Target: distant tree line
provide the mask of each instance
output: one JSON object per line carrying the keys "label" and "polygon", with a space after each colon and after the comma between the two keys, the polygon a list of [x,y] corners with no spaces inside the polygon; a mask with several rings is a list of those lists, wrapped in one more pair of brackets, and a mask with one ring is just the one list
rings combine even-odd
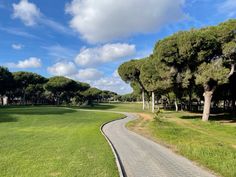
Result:
{"label": "distant tree line", "polygon": [[4,102],[3,98],[7,98],[7,104],[23,104],[21,105],[30,104],[56,104],[54,105],[67,104],[79,105],[86,104],[93,105],[94,102],[103,102],[112,101],[118,97],[116,93],[109,91],[104,91],[96,88],[90,87],[90,85],[86,83],[75,81],[71,79],[61,76],[57,76],[49,78],[49,79],[35,73],[29,72],[15,72],[11,73],[8,69],[4,67],[0,67],[0,101],[2,105]]}
{"label": "distant tree line", "polygon": [[[165,108],[174,106],[176,110],[183,109],[191,111],[203,110],[203,120],[207,121],[209,117],[211,108],[224,111],[235,112],[236,88],[236,74],[235,70],[236,58],[236,20],[230,20],[215,26],[198,29],[192,29],[189,31],[182,31],[157,42],[151,56],[138,60],[133,60],[123,63],[118,70],[119,74],[123,80],[131,85],[135,93],[142,96],[144,110],[145,106],[144,102],[152,100],[152,112],[156,103],[160,103]],[[200,106],[203,102],[203,107]]]}

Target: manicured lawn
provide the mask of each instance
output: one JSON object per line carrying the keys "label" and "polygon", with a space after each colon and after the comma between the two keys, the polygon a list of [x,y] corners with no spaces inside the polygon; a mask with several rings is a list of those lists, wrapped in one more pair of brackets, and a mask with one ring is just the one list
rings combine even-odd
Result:
{"label": "manicured lawn", "polygon": [[113,154],[108,144],[99,130],[100,126],[105,122],[122,117],[122,115],[110,113],[90,112],[85,112],[53,107],[22,107],[18,108],[0,108],[0,177],[48,177],[52,176],[75,177],[118,177],[118,173]]}
{"label": "manicured lawn", "polygon": [[128,127],[132,130],[167,146],[190,159],[195,161],[199,164],[209,168],[222,176],[229,177],[236,177],[236,126],[232,124],[230,125],[226,125],[215,121],[211,121],[207,123],[201,121],[199,116],[191,113],[183,112],[175,113],[177,112],[164,112],[160,114],[160,121],[152,120],[154,119],[149,120],[140,118],[140,119],[129,123]]}
{"label": "manicured lawn", "polygon": [[142,104],[140,103],[103,103],[101,104],[95,104],[93,107],[89,106],[84,106],[80,108],[84,109],[88,109],[103,110],[117,111],[126,112],[151,112],[147,110],[143,111],[142,108]]}

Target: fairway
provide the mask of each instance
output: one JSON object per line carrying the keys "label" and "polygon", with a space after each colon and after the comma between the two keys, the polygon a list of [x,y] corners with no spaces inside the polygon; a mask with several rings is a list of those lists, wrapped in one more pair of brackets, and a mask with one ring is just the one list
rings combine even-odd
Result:
{"label": "fairway", "polygon": [[133,102],[129,103],[121,103],[117,102],[119,103],[103,103],[95,104],[93,107],[89,106],[83,106],[80,108],[85,109],[102,110],[114,111],[129,112],[145,112],[149,113],[150,111],[150,109],[147,109],[143,110],[142,107],[142,103],[137,103]]}
{"label": "fairway", "polygon": [[115,162],[115,160],[110,147],[103,136],[100,132],[100,126],[105,122],[119,118],[123,116],[119,114],[95,112],[86,112],[54,107],[20,107],[18,108],[0,108],[1,113],[0,118],[0,171],[1,177],[10,177],[14,176],[21,177],[48,177],[52,176],[75,177],[114,177],[119,176]]}

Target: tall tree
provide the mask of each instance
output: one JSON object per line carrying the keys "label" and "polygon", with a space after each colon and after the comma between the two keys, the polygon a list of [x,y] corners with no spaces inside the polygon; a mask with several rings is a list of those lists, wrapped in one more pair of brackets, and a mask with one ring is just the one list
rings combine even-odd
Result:
{"label": "tall tree", "polygon": [[236,94],[235,92],[236,88],[236,71],[235,67],[236,63],[236,20],[230,20],[226,22],[219,25],[216,30],[217,32],[217,37],[222,46],[222,51],[225,64],[230,68],[230,72],[228,75],[228,76],[230,83],[230,87],[232,95],[231,97],[232,101],[232,108],[235,113],[236,109],[236,104],[235,106]]}
{"label": "tall tree", "polygon": [[25,72],[19,71],[21,72],[14,72],[13,75],[15,82],[15,86],[16,86],[15,90],[15,94],[16,96],[20,96],[23,104],[26,104],[26,98],[27,94],[31,94],[26,92],[31,90],[26,88],[33,85],[42,84],[44,84],[47,80],[46,78],[42,77],[42,76],[35,73],[29,72]]}
{"label": "tall tree", "polygon": [[168,91],[171,86],[171,80],[169,66],[168,68],[165,64],[158,60],[155,60],[152,55],[151,55],[144,63],[142,66],[140,78],[144,86],[147,91],[152,92],[152,112],[154,112],[155,102],[155,93],[160,95]]}
{"label": "tall tree", "polygon": [[[129,83],[136,86],[138,85],[139,87],[142,91],[142,97],[143,105],[143,109],[145,109],[145,93],[148,94],[147,90],[145,90],[145,88],[140,78],[141,68],[143,64],[146,59],[145,57],[144,59],[136,60],[132,60],[128,62],[126,62],[119,66],[118,71],[119,74],[122,79],[123,80],[127,83]],[[149,100],[149,97],[148,98]]]}
{"label": "tall tree", "polygon": [[222,59],[218,59],[209,63],[204,63],[200,65],[196,74],[196,83],[204,86],[204,95],[203,93],[204,99],[204,109],[202,119],[204,121],[208,121],[210,113],[211,101],[213,94],[217,86],[217,85],[226,83],[228,80],[227,76],[229,72],[229,69],[225,68],[223,65]]}
{"label": "tall tree", "polygon": [[54,98],[57,104],[60,104],[62,100],[66,101],[69,101],[71,97],[75,96],[72,94],[79,90],[79,84],[72,80],[62,76],[56,76],[51,78],[50,78],[46,84],[44,85],[45,89],[51,92],[54,96]]}
{"label": "tall tree", "polygon": [[7,94],[7,91],[8,93],[11,89],[14,83],[12,82],[14,82],[12,74],[7,68],[3,67],[0,66],[0,92],[1,102],[3,105],[3,96]]}
{"label": "tall tree", "polygon": [[82,94],[88,102],[88,106],[89,105],[93,106],[93,102],[96,100],[98,101],[100,98],[102,91],[96,88],[91,87],[91,88],[88,89],[83,92],[82,93]]}

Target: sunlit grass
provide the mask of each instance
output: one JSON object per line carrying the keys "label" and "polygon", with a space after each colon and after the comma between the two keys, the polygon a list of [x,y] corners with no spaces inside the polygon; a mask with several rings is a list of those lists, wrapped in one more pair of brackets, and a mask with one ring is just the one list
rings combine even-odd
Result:
{"label": "sunlit grass", "polygon": [[150,109],[146,109],[145,111],[142,110],[142,103],[103,103],[99,104],[95,104],[95,105],[91,107],[92,106],[84,106],[80,108],[84,109],[88,109],[103,110],[118,111],[125,112],[150,112]]}
{"label": "sunlit grass", "polygon": [[76,176],[81,177],[114,177],[118,176],[117,168],[115,162],[112,152],[108,144],[100,132],[100,126],[105,122],[122,117],[122,115],[110,113],[89,112],[85,112],[53,107],[23,107],[19,108],[0,108],[0,177],[10,177],[14,176],[21,177],[40,177],[55,176],[72,177]]}

